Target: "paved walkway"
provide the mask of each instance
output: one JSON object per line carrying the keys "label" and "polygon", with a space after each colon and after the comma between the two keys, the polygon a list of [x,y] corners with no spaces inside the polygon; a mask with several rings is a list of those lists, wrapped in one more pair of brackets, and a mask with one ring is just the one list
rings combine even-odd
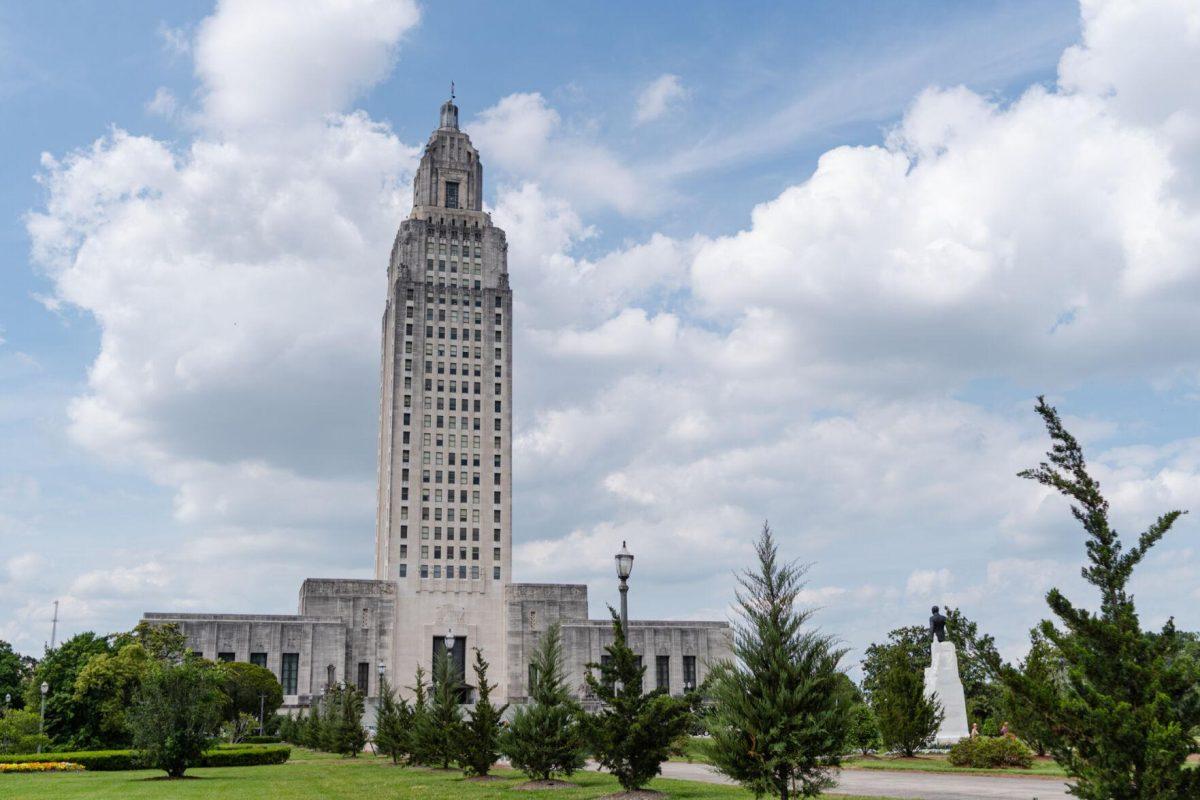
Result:
{"label": "paved walkway", "polygon": [[[950,774],[851,769],[840,771],[836,793],[925,800],[1070,800],[1065,784],[1052,779],[1017,776],[988,776],[968,774]],[[729,780],[706,765],[696,763],[668,762],[663,764],[662,777],[714,783],[729,783]]]}

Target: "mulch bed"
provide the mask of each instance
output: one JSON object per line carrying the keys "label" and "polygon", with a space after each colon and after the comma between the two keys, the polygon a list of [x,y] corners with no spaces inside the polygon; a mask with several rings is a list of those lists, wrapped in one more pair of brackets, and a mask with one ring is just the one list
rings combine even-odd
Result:
{"label": "mulch bed", "polygon": [[559,780],[552,779],[548,780],[533,780],[511,787],[516,790],[533,791],[548,790],[546,789],[578,788],[577,784]]}

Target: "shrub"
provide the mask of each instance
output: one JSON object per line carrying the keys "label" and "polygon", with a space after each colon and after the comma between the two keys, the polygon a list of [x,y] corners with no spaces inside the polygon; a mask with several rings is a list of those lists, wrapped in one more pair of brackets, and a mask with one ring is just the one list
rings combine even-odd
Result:
{"label": "shrub", "polygon": [[277,744],[282,742],[281,736],[268,736],[250,735],[252,736],[247,736],[242,739],[242,744]]}
{"label": "shrub", "polygon": [[[206,767],[249,766],[284,763],[290,758],[291,748],[286,745],[239,745],[223,747],[203,753],[193,766]],[[108,751],[85,751],[53,753],[55,759],[77,764],[89,771],[122,771],[142,769],[146,766],[135,750],[112,750]],[[0,764],[21,764],[45,762],[47,755],[24,754],[0,756]]]}
{"label": "shrub", "polygon": [[262,745],[236,748],[232,747],[209,751],[202,756],[197,766],[206,767],[226,767],[267,765],[284,763],[290,758],[291,746],[279,744],[277,745]]}
{"label": "shrub", "polygon": [[1033,765],[1033,752],[1015,737],[976,737],[962,740],[949,749],[948,759],[954,766],[988,769],[1011,767],[1027,769]]}

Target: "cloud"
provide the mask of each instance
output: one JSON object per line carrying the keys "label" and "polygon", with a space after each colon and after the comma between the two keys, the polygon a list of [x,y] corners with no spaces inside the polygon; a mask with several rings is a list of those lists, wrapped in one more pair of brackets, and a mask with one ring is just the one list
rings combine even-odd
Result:
{"label": "cloud", "polygon": [[392,65],[397,44],[404,33],[417,24],[420,10],[410,0],[365,0],[349,3],[327,0],[297,4],[283,0],[222,0],[215,13],[200,25],[194,44],[196,74],[203,83],[203,122],[225,132],[248,126],[279,125],[320,121],[325,114],[341,112],[358,94],[384,77]]}
{"label": "cloud", "polygon": [[[483,110],[465,127],[490,169],[489,179],[493,181],[507,173],[538,180],[559,194],[587,209],[612,208],[623,214],[633,214],[650,211],[652,201],[643,178],[614,153],[585,136],[577,136],[563,130],[561,117],[538,92],[509,94],[493,106]],[[661,202],[661,196],[656,196],[652,202]]]}
{"label": "cloud", "polygon": [[640,125],[659,119],[688,96],[688,92],[677,75],[667,73],[662,75],[647,85],[638,95],[634,118],[636,124]]}
{"label": "cloud", "polygon": [[146,110],[149,114],[167,119],[173,118],[178,110],[178,101],[172,92],[165,87],[158,87],[155,92],[154,96],[146,104]]}
{"label": "cloud", "polygon": [[[193,139],[180,146],[114,128],[90,145],[61,156],[42,156],[46,206],[26,216],[35,261],[53,283],[52,306],[72,306],[92,314],[101,331],[99,353],[88,371],[87,389],[68,405],[71,439],[105,461],[139,470],[172,492],[176,528],[166,527],[156,553],[109,552],[110,562],[76,577],[62,600],[75,625],[127,625],[148,605],[180,607],[238,597],[285,610],[299,580],[319,564],[351,574],[369,551],[373,509],[378,318],[385,287],[386,255],[409,202],[409,187],[419,150],[398,140],[389,127],[344,106],[387,71],[403,33],[418,20],[411,3],[310,4],[225,2],[198,28],[193,41],[201,100]],[[276,551],[236,564],[208,543],[246,540],[273,542]],[[149,111],[173,113],[174,96],[160,88]],[[343,555],[346,542],[365,542],[351,565]],[[258,570],[272,563],[269,581]]]}

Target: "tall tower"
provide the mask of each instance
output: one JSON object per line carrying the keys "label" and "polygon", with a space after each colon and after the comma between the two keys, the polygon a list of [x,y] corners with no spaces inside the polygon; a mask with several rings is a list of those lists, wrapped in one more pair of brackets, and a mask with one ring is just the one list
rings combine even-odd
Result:
{"label": "tall tower", "polygon": [[454,660],[464,661],[468,648],[481,647],[498,675],[504,675],[504,588],[511,579],[512,326],[506,236],[482,209],[482,163],[468,136],[460,130],[453,97],[441,106],[439,125],[428,140],[414,180],[412,213],[399,226],[388,266],[388,295],[383,317],[375,578],[398,582],[391,668],[394,685],[404,685],[418,663],[429,668],[434,648],[446,646],[449,629]]}

